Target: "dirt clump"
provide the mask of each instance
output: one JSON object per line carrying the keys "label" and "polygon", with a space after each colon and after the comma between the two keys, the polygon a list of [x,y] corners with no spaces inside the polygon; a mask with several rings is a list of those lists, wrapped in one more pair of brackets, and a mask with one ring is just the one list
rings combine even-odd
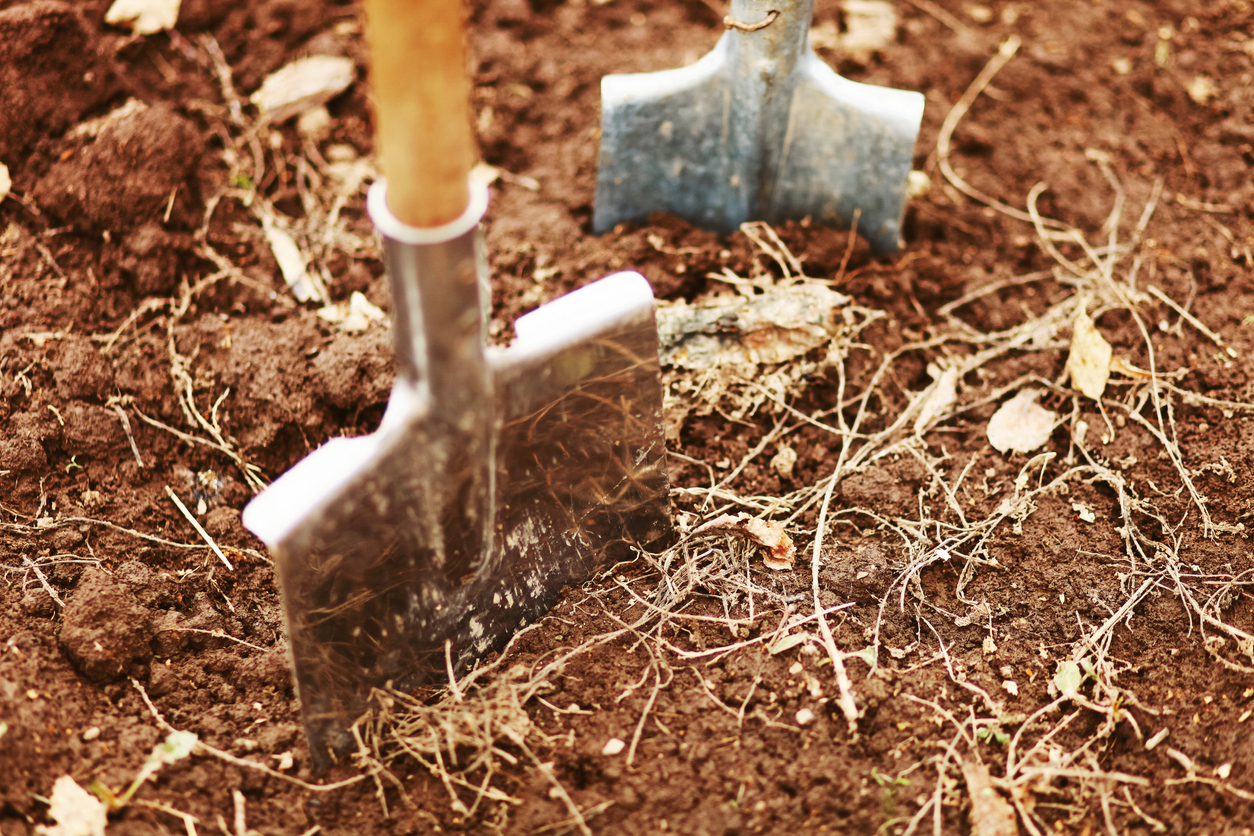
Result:
{"label": "dirt clump", "polygon": [[63,398],[80,400],[97,399],[103,400],[108,397],[114,384],[113,369],[91,340],[83,337],[69,335],[60,342],[60,352],[57,365],[53,372],[58,394]]}
{"label": "dirt clump", "polygon": [[4,90],[4,105],[0,110],[0,160],[12,166],[26,147],[43,136],[62,132],[84,113],[110,96],[114,87],[111,74],[97,55],[97,43],[81,15],[71,4],[54,0],[38,0],[0,11],[0,90]]}
{"label": "dirt clump", "polygon": [[128,589],[103,569],[92,568],[84,572],[76,589],[67,602],[58,640],[67,657],[82,675],[93,682],[102,683],[119,679],[128,673],[134,663],[147,661],[151,657],[150,642],[154,635],[151,611],[141,606]]}
{"label": "dirt clump", "polygon": [[0,469],[21,473],[37,471],[45,467],[47,463],[46,452],[38,440],[29,436],[18,436],[0,440]]}
{"label": "dirt clump", "polygon": [[[54,164],[35,187],[34,196],[41,208],[56,219],[84,229],[124,234],[143,222],[171,216],[176,209],[189,210],[194,202],[188,179],[204,150],[204,140],[197,127],[165,104],[142,107],[103,125],[95,141],[76,154]],[[141,252],[149,248],[143,241],[135,241],[129,248]]]}

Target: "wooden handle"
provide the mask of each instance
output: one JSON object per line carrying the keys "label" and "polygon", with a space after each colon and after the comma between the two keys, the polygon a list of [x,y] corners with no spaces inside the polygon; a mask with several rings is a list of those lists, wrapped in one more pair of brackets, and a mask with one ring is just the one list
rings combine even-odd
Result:
{"label": "wooden handle", "polygon": [[439,226],[458,218],[469,204],[468,176],[477,156],[470,121],[470,88],[466,73],[462,0],[366,0],[365,4],[372,57],[371,77],[376,105],[376,141],[383,174],[387,177],[387,206],[395,217],[407,225],[423,228]]}

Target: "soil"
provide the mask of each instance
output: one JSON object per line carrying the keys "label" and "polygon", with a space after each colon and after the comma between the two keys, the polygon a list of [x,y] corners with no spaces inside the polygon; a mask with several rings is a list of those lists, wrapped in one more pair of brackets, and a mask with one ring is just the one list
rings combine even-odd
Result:
{"label": "soil", "polygon": [[[712,513],[698,490],[724,478],[785,418],[798,426],[757,454],[722,488],[759,503],[828,482],[843,444],[821,421],[852,420],[869,385],[867,434],[888,429],[937,371],[1068,298],[1079,284],[1029,223],[965,197],[943,176],[937,138],[950,109],[1010,35],[1023,43],[958,125],[947,161],[967,184],[1020,210],[1040,182],[1039,212],[1105,244],[1117,178],[1127,202],[1113,226],[1131,249],[1114,277],[1141,289],[1133,305],[1114,304],[1091,282],[1097,326],[1121,358],[1207,400],[1165,393],[1161,413],[1144,378],[1112,382],[1103,410],[1062,386],[1071,322],[968,368],[958,382],[959,406],[909,446],[842,473],[823,527],[816,598],[830,613],[831,644],[845,653],[877,648],[876,666],[842,653],[859,715],[852,731],[842,711],[828,643],[811,622],[805,641],[771,654],[787,606],[811,615],[811,561],[822,502],[776,508],[799,547],[796,569],[778,574],[750,556],[747,571],[760,595],[732,600],[730,631],[715,588],[694,589],[683,613],[644,638],[626,634],[575,655],[521,706],[534,730],[535,762],[510,743],[493,785],[510,798],[460,812],[437,777],[401,758],[391,776],[318,791],[202,751],[162,769],[135,797],[195,816],[203,832],[289,834],[578,831],[567,797],[593,833],[1016,832],[1015,821],[975,790],[982,776],[1024,833],[1250,833],[1254,828],[1254,673],[1251,545],[1254,358],[1254,25],[1249,1],[897,3],[896,39],[857,61],[825,47],[820,54],[849,79],[924,92],[927,104],[915,162],[932,187],[909,204],[902,253],[878,260],[845,232],[795,221],[777,232],[811,277],[834,279],[853,309],[884,313],[857,335],[841,376],[819,349],[784,394],[795,415],[771,404],[736,410],[737,382],[719,404],[683,404],[671,435],[675,519],[687,527]],[[308,178],[309,167],[369,157],[371,134],[360,11],[353,3],[184,0],[177,31],[138,38],[102,22],[108,2],[0,1],[0,154],[14,185],[0,209],[0,834],[34,834],[58,776],[124,789],[164,734],[139,689],[167,722],[240,759],[316,783],[359,775],[353,761],[314,777],[298,720],[272,563],[238,520],[257,478],[273,479],[327,439],[375,429],[393,376],[386,327],[344,332],[287,293],[257,208],[268,204],[290,228],[334,203],[333,177]],[[501,169],[486,229],[493,279],[493,334],[505,341],[518,314],[616,269],[639,269],[663,301],[694,301],[729,292],[711,273],[783,277],[743,232],[724,240],[663,215],[597,238],[591,234],[601,76],[691,64],[722,32],[720,5],[694,0],[492,0],[470,13],[478,136],[484,161]],[[359,79],[330,105],[326,134],[302,137],[293,123],[261,128],[222,84],[224,67],[243,97],[286,62],[307,54],[347,54]],[[658,575],[641,561],[588,582],[511,647],[501,669],[534,665],[641,614],[627,588],[653,589]],[[386,311],[389,298],[358,183],[348,190],[326,237],[305,236],[333,303],[359,292]],[[1063,419],[1037,458],[993,451],[985,433],[998,399],[1029,378]],[[993,519],[1009,496],[1062,477],[1082,446],[1094,470],[1034,496],[975,545],[945,539],[967,521]],[[109,834],[181,833],[185,824],[168,811],[133,803],[110,818]],[[835,0],[819,0],[815,24],[839,31],[851,18]],[[175,493],[234,565],[212,554],[169,497]],[[1066,659],[1099,660],[1079,692],[1066,686]],[[993,282],[1004,287],[957,306],[945,306]],[[901,348],[886,376],[870,379],[882,357]],[[133,97],[141,106],[97,122]]]}

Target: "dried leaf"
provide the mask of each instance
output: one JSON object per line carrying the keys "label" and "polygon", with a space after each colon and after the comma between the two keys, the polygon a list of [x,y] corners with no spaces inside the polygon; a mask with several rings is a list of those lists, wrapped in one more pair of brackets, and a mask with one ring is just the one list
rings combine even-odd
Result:
{"label": "dried leaf", "polygon": [[988,768],[983,764],[973,761],[963,760],[960,765],[966,783],[971,805],[969,816],[972,836],[1019,836],[1014,809],[1010,803],[999,794],[992,784]]}
{"label": "dried leaf", "polygon": [[1076,697],[1083,682],[1083,674],[1077,662],[1069,659],[1060,663],[1058,670],[1052,681],[1052,683],[1063,696],[1072,699]]}
{"label": "dried leaf", "polygon": [[323,105],[346,90],[355,79],[356,71],[353,61],[343,56],[315,55],[292,62],[268,76],[250,99],[264,118],[275,123],[282,122],[312,108]]}
{"label": "dried leaf", "polygon": [[382,310],[375,306],[360,292],[354,291],[348,304],[328,305],[317,311],[319,317],[338,326],[339,330],[349,332],[364,331],[374,322],[382,322],[386,320],[386,315]]}
{"label": "dried leaf", "polygon": [[1003,454],[1009,451],[1025,453],[1035,451],[1047,442],[1057,420],[1057,415],[1035,403],[1040,390],[1022,390],[998,409],[989,421],[987,435],[992,446]]}
{"label": "dried leaf", "polygon": [[770,461],[770,467],[780,475],[786,478],[791,478],[798,458],[796,451],[792,447],[785,445],[781,445],[775,456]]}
{"label": "dried leaf", "polygon": [[180,0],[116,0],[105,14],[105,22],[111,25],[131,24],[133,35],[148,35],[174,28],[177,22],[181,3]]}
{"label": "dried leaf", "polygon": [[934,379],[934,383],[930,387],[914,425],[914,433],[920,434],[946,412],[957,399],[956,387],[959,377],[959,370],[955,365],[941,370],[934,365],[929,365],[928,372]]}
{"label": "dried leaf", "polygon": [[334,183],[333,188],[336,194],[346,197],[351,197],[360,192],[363,183],[377,178],[377,173],[373,165],[367,157],[355,157],[350,159],[340,159],[329,162],[323,170]]}
{"label": "dried leaf", "polygon": [[771,655],[777,655],[814,639],[812,635],[805,631],[784,635],[778,639],[769,646],[768,651]]}
{"label": "dried leaf", "polygon": [[305,258],[292,236],[280,227],[267,216],[263,221],[264,232],[284,279],[286,285],[298,301],[305,302],[317,297],[317,291],[307,271],[307,263]]}
{"label": "dried leaf", "polygon": [[720,532],[732,534],[749,540],[766,549],[764,560],[767,567],[779,571],[791,570],[795,559],[796,549],[791,539],[782,526],[775,522],[753,518],[748,514],[743,512],[735,515],[727,514],[715,518],[701,525],[692,532],[695,537],[712,532]]}
{"label": "dried leaf", "polygon": [[195,748],[198,742],[197,734],[186,731],[174,731],[169,734],[164,742],[155,745],[147,761],[155,766],[168,765],[188,757]]}
{"label": "dried leaf", "polygon": [[80,123],[73,128],[66,136],[71,139],[96,139],[102,130],[107,127],[131,116],[148,110],[150,106],[134,98],[129,98],[126,102],[103,115]]}
{"label": "dried leaf", "polygon": [[926,195],[931,191],[932,185],[929,175],[926,172],[918,170],[912,170],[907,174],[906,189],[906,194],[907,200],[912,200]]}
{"label": "dried leaf", "polygon": [[1113,351],[1110,345],[1096,329],[1093,321],[1082,307],[1075,316],[1074,331],[1066,368],[1070,375],[1072,387],[1094,400],[1100,400],[1109,378]]}
{"label": "dried leaf", "polygon": [[2,163],[0,163],[0,202],[10,193],[12,184],[8,168]]}
{"label": "dried leaf", "polygon": [[104,836],[107,819],[106,805],[77,784],[69,775],[58,778],[54,785],[50,801],[49,816],[57,823],[51,827],[40,825],[35,828],[35,833],[44,836]]}

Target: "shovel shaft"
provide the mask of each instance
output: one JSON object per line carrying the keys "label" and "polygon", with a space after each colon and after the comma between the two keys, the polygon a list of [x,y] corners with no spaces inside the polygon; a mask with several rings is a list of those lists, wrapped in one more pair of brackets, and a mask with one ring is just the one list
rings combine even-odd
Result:
{"label": "shovel shaft", "polygon": [[[735,42],[734,50],[744,58],[738,62],[734,56],[732,61],[741,77],[738,82],[747,89],[736,92],[760,97],[773,91],[757,89],[763,86],[770,87],[790,74],[803,52],[813,16],[814,0],[732,0],[726,26],[737,33],[730,36]],[[754,28],[768,20],[769,24],[752,32],[738,27]]]}
{"label": "shovel shaft", "polygon": [[400,222],[392,210],[393,182],[390,178],[371,187],[367,208],[382,239],[384,260],[393,298],[393,320],[398,382],[408,387],[426,407],[454,417],[454,422],[477,435],[488,426],[487,411],[491,396],[490,376],[485,355],[484,303],[490,297],[478,226],[487,205],[487,186],[462,184],[470,203],[455,221],[440,227],[417,228]]}
{"label": "shovel shaft", "polygon": [[468,206],[467,176],[477,155],[471,130],[462,0],[368,0],[365,4],[372,56],[371,78],[376,107],[376,133],[382,168],[389,181],[388,206],[398,221],[413,227],[437,227],[456,220]]}

